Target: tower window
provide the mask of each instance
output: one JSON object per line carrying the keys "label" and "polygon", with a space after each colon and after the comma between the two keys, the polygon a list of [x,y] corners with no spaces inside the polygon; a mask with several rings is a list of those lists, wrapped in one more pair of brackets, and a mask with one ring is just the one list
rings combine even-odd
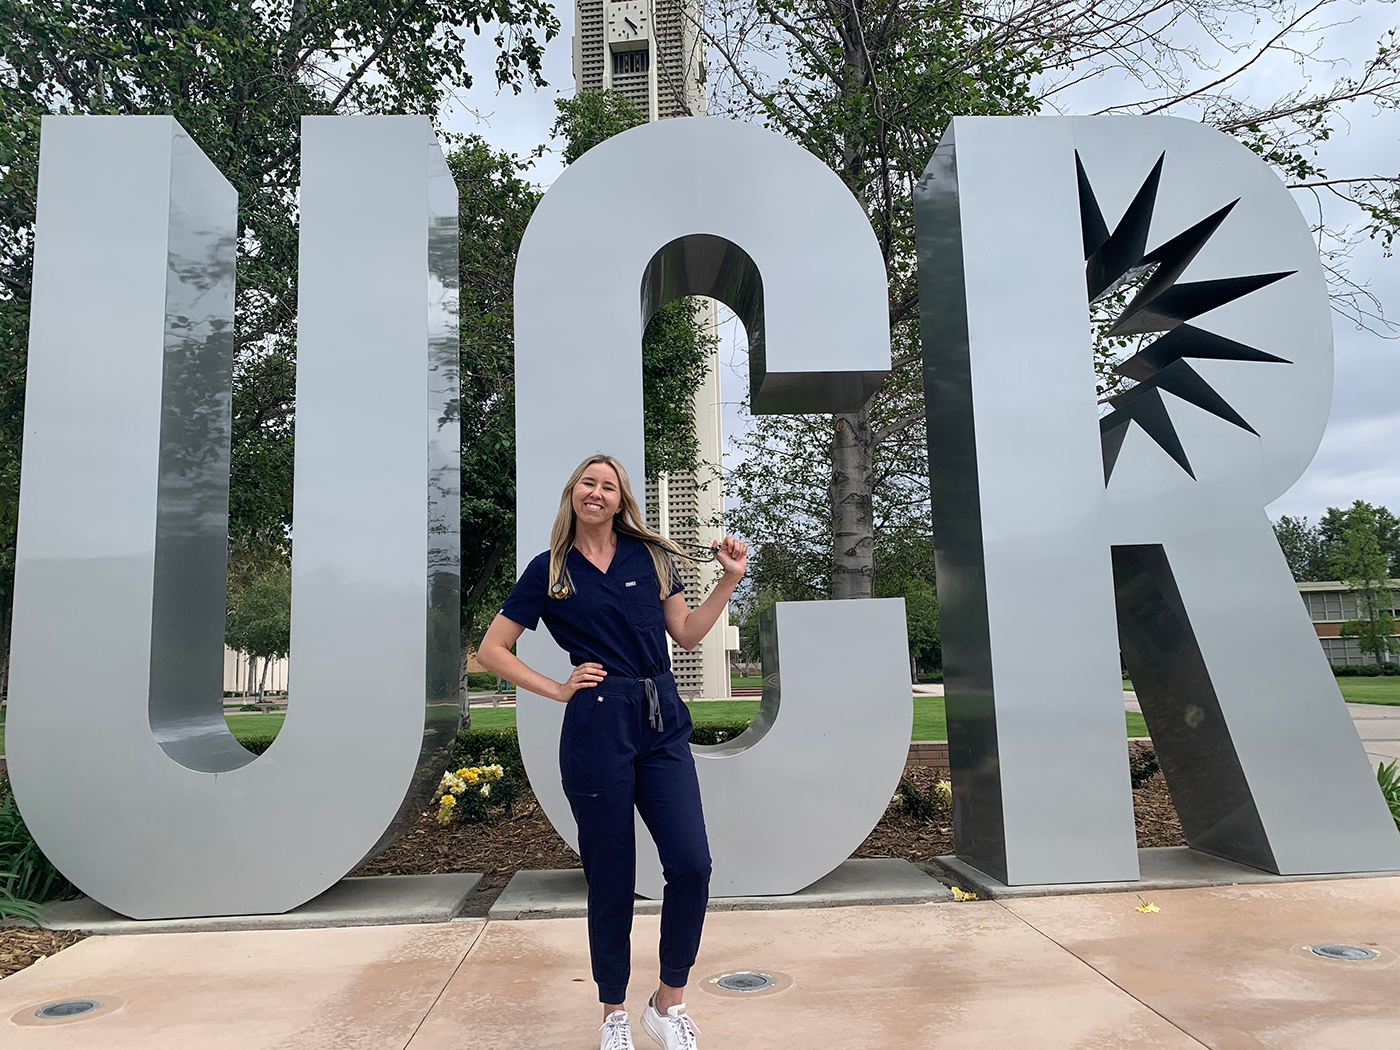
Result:
{"label": "tower window", "polygon": [[644,49],[618,52],[613,53],[613,75],[621,75],[643,73],[649,71],[649,49]]}

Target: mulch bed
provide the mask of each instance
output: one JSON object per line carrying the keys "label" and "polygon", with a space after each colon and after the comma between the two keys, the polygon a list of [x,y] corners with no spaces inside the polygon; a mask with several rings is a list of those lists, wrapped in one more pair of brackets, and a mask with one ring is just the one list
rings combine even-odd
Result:
{"label": "mulch bed", "polygon": [[[352,875],[424,874],[446,872],[482,872],[484,876],[463,914],[484,915],[516,870],[578,868],[579,858],[557,834],[531,793],[527,791],[516,805],[514,816],[489,824],[452,823],[444,827],[431,815],[425,815],[416,827],[378,857],[356,870]],[[953,852],[951,814],[944,808],[933,821],[912,819],[899,801],[893,801],[877,826],[852,856],[861,857],[899,857],[921,865]],[[1160,772],[1133,793],[1139,846],[1173,846],[1186,844],[1163,777]],[[947,778],[948,771],[910,764],[904,774],[923,794],[932,794],[937,780]]]}
{"label": "mulch bed", "polygon": [[61,931],[22,927],[0,927],[0,980],[84,939],[86,935],[75,931]]}
{"label": "mulch bed", "polygon": [[[442,827],[430,813],[384,853],[350,873],[354,876],[480,872],[484,875],[462,914],[483,917],[515,871],[579,868],[579,858],[559,836],[528,789],[516,804],[513,815],[491,824],[452,823]],[[854,853],[854,857],[898,857],[921,865],[953,852],[952,816],[945,808],[931,821],[914,820],[897,799],[891,803],[877,826]],[[1133,793],[1139,847],[1185,845],[1180,823],[1160,772]],[[0,978],[4,978],[85,938],[83,933],[19,927],[0,927]],[[947,778],[947,771],[910,764],[903,775],[925,795],[932,795],[936,781]]]}

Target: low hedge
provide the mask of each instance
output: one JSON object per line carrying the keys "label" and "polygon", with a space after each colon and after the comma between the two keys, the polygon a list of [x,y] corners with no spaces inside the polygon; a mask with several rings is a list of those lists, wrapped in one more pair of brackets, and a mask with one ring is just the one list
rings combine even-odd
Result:
{"label": "low hedge", "polygon": [[1334,666],[1332,669],[1335,677],[1364,677],[1393,676],[1400,675],[1400,664],[1387,662],[1379,666],[1375,664]]}
{"label": "low hedge", "polygon": [[[455,769],[467,765],[499,763],[508,771],[524,769],[516,729],[463,729],[457,733],[450,765]],[[701,745],[711,745],[732,739],[748,727],[750,721],[744,720],[701,722],[693,724],[690,743]],[[259,755],[265,752],[275,738],[275,734],[244,738],[239,740],[247,750]]]}

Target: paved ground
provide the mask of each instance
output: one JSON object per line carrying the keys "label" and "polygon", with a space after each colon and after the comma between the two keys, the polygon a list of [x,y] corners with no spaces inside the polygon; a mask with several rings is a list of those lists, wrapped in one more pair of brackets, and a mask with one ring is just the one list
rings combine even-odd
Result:
{"label": "paved ground", "polygon": [[[1153,892],[1157,912],[1140,912],[1138,894],[1115,894],[1008,901],[711,914],[689,1001],[705,1050],[926,1047],[935,1050],[1330,1050],[1400,1046],[1400,878]],[[596,1046],[597,1004],[588,977],[584,919],[554,920],[334,929],[93,937],[0,983],[0,1044],[9,1050],[56,1047],[65,1050],[459,1050],[582,1050]],[[656,916],[636,918],[632,1011],[643,1006],[659,928]],[[750,968],[773,973],[778,989],[770,994],[723,993],[706,979]],[[34,1009],[53,1000],[81,995],[101,1000],[102,1012],[61,1022],[35,1023]],[[1333,942],[1372,947],[1378,959],[1347,963],[1319,958],[1308,947]]]}
{"label": "paved ground", "polygon": [[[1400,706],[1364,704],[1346,704],[1359,735],[1374,766],[1400,759]],[[1125,710],[1141,712],[1141,707],[1135,693],[1125,691]]]}
{"label": "paved ground", "polygon": [[1362,704],[1347,704],[1348,708],[1368,754],[1375,766],[1400,759],[1400,707]]}

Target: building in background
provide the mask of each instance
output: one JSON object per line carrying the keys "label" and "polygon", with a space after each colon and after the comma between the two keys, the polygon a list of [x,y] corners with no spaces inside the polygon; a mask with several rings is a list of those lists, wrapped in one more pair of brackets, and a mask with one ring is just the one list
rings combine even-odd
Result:
{"label": "building in background", "polygon": [[705,114],[703,42],[699,32],[699,4],[691,0],[576,0],[576,28],[573,43],[573,69],[577,91],[613,89],[629,97],[651,121],[677,116]]}
{"label": "building in background", "polygon": [[[1341,581],[1315,581],[1297,583],[1304,604],[1307,608],[1323,649],[1332,665],[1339,666],[1375,664],[1374,655],[1361,652],[1356,639],[1340,637],[1343,623],[1358,618],[1356,598]],[[1400,620],[1400,580],[1390,580],[1393,612]],[[1396,636],[1389,648],[1391,660],[1400,652],[1400,636]]]}
{"label": "building in background", "polygon": [[[630,98],[650,121],[681,116],[705,114],[703,42],[699,32],[699,6],[697,0],[576,0],[576,28],[573,44],[573,69],[577,91],[612,89]],[[647,522],[652,529],[675,540],[708,545],[723,535],[717,523],[723,506],[721,420],[718,349],[716,340],[706,380],[696,395],[694,414],[701,466],[697,471],[663,476],[645,486]],[[728,697],[731,693],[728,648],[737,648],[736,631],[728,630],[726,613],[692,653],[672,645],[673,672],[682,696]],[[717,577],[717,566],[704,564],[683,569],[686,601],[694,608]],[[702,300],[701,315],[712,336],[717,330],[717,309],[714,300]]]}

